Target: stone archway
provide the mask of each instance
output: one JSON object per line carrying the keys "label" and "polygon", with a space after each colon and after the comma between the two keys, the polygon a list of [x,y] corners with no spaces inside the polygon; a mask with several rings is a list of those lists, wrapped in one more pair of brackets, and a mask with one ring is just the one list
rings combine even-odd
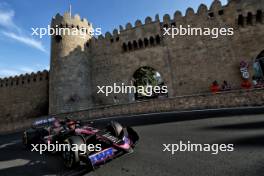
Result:
{"label": "stone archway", "polygon": [[144,66],[139,68],[133,73],[132,80],[131,84],[136,87],[136,92],[132,95],[130,96],[133,96],[133,100],[136,101],[142,100],[159,98],[164,97],[168,97],[168,89],[164,82],[164,80],[162,76],[158,71],[151,67],[147,66]]}
{"label": "stone archway", "polygon": [[253,65],[254,70],[254,74],[253,78],[254,77],[253,79],[259,80],[263,80],[264,78],[264,50],[261,52],[260,53],[256,58]]}

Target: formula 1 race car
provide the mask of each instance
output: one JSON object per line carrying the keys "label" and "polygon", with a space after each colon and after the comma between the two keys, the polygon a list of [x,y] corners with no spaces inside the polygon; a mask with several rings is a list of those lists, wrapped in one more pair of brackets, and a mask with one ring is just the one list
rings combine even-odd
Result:
{"label": "formula 1 race car", "polygon": [[[100,129],[95,127],[91,121],[87,122],[83,122],[69,119],[63,120],[59,120],[54,118],[40,119],[33,123],[32,127],[24,132],[23,138],[23,142],[25,146],[29,147],[33,144],[47,143],[65,144],[66,148],[62,152],[63,161],[65,166],[69,168],[72,168],[79,165],[81,161],[87,164],[87,169],[95,169],[104,164],[116,158],[125,154],[132,153],[135,146],[139,138],[138,134],[130,127],[125,128],[117,122],[112,121],[105,127]],[[97,147],[97,150],[89,150],[91,145]],[[85,146],[85,150],[81,150],[80,146]],[[73,146],[78,146],[77,149],[73,150]]]}
{"label": "formula 1 race car", "polygon": [[87,145],[94,144],[94,146],[100,145],[101,151],[93,151],[87,150],[82,153],[80,151],[72,150],[65,150],[63,153],[64,165],[69,168],[72,168],[80,164],[80,161],[86,163],[89,169],[95,169],[104,164],[112,160],[125,154],[132,153],[135,146],[139,138],[138,134],[130,127],[123,128],[118,122],[112,122],[102,130],[89,126],[84,126],[75,130],[75,136],[72,136],[64,141],[71,147],[75,144],[79,146],[83,145]]}

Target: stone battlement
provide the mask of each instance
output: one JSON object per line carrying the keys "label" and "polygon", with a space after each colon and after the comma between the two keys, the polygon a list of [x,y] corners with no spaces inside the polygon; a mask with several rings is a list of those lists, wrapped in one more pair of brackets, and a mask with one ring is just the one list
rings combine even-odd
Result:
{"label": "stone battlement", "polygon": [[[162,20],[157,13],[154,20],[150,16],[146,17],[144,23],[140,20],[135,21],[134,26],[130,22],[123,26],[119,25],[119,30],[114,28],[113,32],[107,32],[103,35],[98,36],[98,38],[94,37],[87,42],[87,47],[92,49],[88,50],[88,51],[96,55],[101,53],[100,50],[105,50],[110,52],[121,52],[127,49],[133,48],[133,42],[136,47],[145,46],[145,43],[155,43],[156,37],[158,41],[163,39],[163,28],[176,27],[180,25],[185,26],[189,25],[195,27],[230,27],[234,28],[235,32],[239,33],[240,28],[244,28],[249,26],[253,26],[257,24],[263,24],[264,9],[260,6],[256,4],[251,4],[244,0],[239,2],[235,0],[230,0],[227,5],[222,5],[220,0],[214,0],[209,8],[205,4],[201,4],[198,8],[196,13],[193,8],[187,8],[184,16],[180,11],[176,11],[172,17],[168,14],[163,15]],[[175,39],[169,39],[172,40],[177,40]]]}
{"label": "stone battlement", "polygon": [[10,88],[14,86],[18,87],[22,85],[28,85],[33,83],[38,82],[49,79],[49,72],[46,70],[43,71],[39,71],[35,73],[32,72],[31,74],[22,74],[18,76],[4,78],[0,79],[0,89],[3,88]]}
{"label": "stone battlement", "polygon": [[72,16],[67,12],[63,14],[65,15],[60,15],[59,13],[54,17],[52,19],[51,25],[52,27],[56,27],[57,24],[58,26],[59,27],[80,28],[88,28],[92,27],[92,24],[85,18],[81,18],[79,14]]}

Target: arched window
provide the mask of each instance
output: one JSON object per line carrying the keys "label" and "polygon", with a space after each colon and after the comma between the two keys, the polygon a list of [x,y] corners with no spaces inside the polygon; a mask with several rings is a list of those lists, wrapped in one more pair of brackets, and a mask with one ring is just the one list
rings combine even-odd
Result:
{"label": "arched window", "polygon": [[87,34],[87,29],[85,28],[81,28],[81,30],[82,32]]}
{"label": "arched window", "polygon": [[219,10],[218,13],[220,16],[224,14],[224,10]]}
{"label": "arched window", "polygon": [[140,38],[138,42],[139,44],[139,48],[143,48],[143,42]]}
{"label": "arched window", "polygon": [[132,50],[132,46],[131,42],[128,42],[128,50],[131,51]]}
{"label": "arched window", "polygon": [[247,16],[247,23],[248,25],[252,25],[253,23],[253,16],[251,12],[249,12]]}
{"label": "arched window", "polygon": [[256,22],[261,23],[262,23],[262,10],[258,10],[256,16]]}
{"label": "arched window", "polygon": [[156,37],[156,43],[159,44],[160,44],[160,36],[158,34]]}
{"label": "arched window", "polygon": [[238,20],[238,25],[240,26],[244,26],[244,19],[243,15],[239,15]]}
{"label": "arched window", "polygon": [[136,41],[134,39],[133,44],[133,48],[136,49],[138,48],[138,45]]}
{"label": "arched window", "polygon": [[254,80],[258,83],[262,83],[262,82],[264,79],[264,49],[256,58],[254,63],[253,65],[254,71],[253,80]]}
{"label": "arched window", "polygon": [[147,38],[144,38],[144,44],[146,48],[149,44],[149,42]]}
{"label": "arched window", "polygon": [[[153,87],[155,89],[159,87],[160,91],[165,84],[163,79],[160,73],[151,67],[145,66],[143,67],[141,67],[134,72],[133,77],[133,84],[137,89],[137,91],[135,93],[135,100],[140,100],[151,99],[161,97],[166,97],[169,95],[166,93],[158,92],[154,91]],[[152,87],[152,89],[147,89],[150,87]]]}
{"label": "arched window", "polygon": [[150,45],[153,46],[154,46],[155,42],[154,44],[154,39],[151,35],[150,40]]}
{"label": "arched window", "polygon": [[124,52],[128,51],[127,50],[127,46],[124,42],[122,47]]}

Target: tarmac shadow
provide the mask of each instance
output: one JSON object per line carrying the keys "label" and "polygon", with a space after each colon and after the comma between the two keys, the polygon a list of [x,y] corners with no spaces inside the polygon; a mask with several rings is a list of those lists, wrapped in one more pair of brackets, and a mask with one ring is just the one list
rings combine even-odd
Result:
{"label": "tarmac shadow", "polygon": [[62,157],[58,154],[53,155],[49,153],[45,153],[41,155],[37,152],[33,152],[28,149],[24,148],[21,142],[15,144],[3,146],[0,149],[0,176],[19,176],[17,175],[25,176],[34,176],[38,175],[42,176],[47,175],[73,176],[78,176],[83,175],[89,171],[85,169],[85,166],[81,166],[73,170],[68,169],[64,167]]}

